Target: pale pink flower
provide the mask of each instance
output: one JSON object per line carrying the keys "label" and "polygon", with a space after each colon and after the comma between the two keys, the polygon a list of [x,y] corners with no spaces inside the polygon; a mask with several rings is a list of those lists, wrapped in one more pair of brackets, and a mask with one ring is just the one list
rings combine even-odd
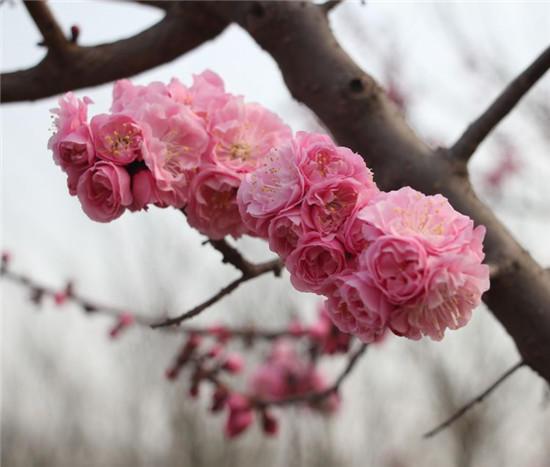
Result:
{"label": "pale pink flower", "polygon": [[287,258],[285,264],[291,275],[290,279],[293,285],[297,290],[322,294],[326,293],[332,287],[334,276],[343,272],[347,265],[345,252],[340,242],[333,237],[322,237],[318,232],[309,232],[301,239],[296,248]]}
{"label": "pale pink flower", "polygon": [[318,316],[316,321],[308,329],[308,333],[312,339],[316,341],[319,346],[322,353],[327,354],[346,353],[349,349],[352,337],[350,334],[341,332],[334,324],[327,310],[325,303],[322,303],[318,310]]}
{"label": "pale pink flower", "polygon": [[212,239],[221,239],[227,235],[231,235],[236,238],[247,232],[247,228],[242,223],[237,203],[236,197],[240,182],[239,177],[215,166],[207,169],[203,168],[193,180],[190,189],[190,195],[186,210],[187,217],[189,224]]}
{"label": "pale pink flower", "polygon": [[89,104],[93,102],[90,98],[86,97],[82,100],[77,98],[72,92],[68,92],[58,100],[59,107],[51,110],[52,114],[57,115],[54,119],[54,124],[56,131],[49,140],[48,144],[48,148],[55,151],[57,143],[71,133],[77,130],[82,126],[87,124],[87,108]]}
{"label": "pale pink flower", "polygon": [[206,70],[197,75],[193,75],[193,83],[189,90],[186,102],[191,107],[194,112],[203,117],[209,119],[211,114],[218,109],[224,106],[231,96],[230,94],[225,92],[224,84],[222,78],[214,72],[210,70]]}
{"label": "pale pink flower", "polygon": [[[249,381],[249,391],[253,397],[269,401],[277,401],[296,396],[322,391],[328,387],[327,382],[312,363],[298,353],[293,345],[286,340],[276,340],[266,360],[256,368]],[[334,411],[338,406],[338,398],[327,397],[325,401],[315,404],[311,404],[311,407],[319,410]]]}
{"label": "pale pink flower", "polygon": [[267,234],[269,221],[276,216],[297,205],[302,199],[304,192],[304,182],[296,164],[296,156],[292,145],[286,145],[278,149],[273,149],[265,158],[254,172],[245,175],[238,192],[238,198],[239,208],[243,221],[253,233],[266,238]]}
{"label": "pale pink flower", "polygon": [[110,115],[106,114],[101,114],[92,118],[90,126],[97,157],[104,160],[120,165],[126,165],[132,162],[143,158],[144,144],[144,138],[142,130],[138,123],[129,116],[121,114]]}
{"label": "pale pink flower", "polygon": [[146,169],[139,171],[132,176],[131,181],[131,188],[133,200],[132,204],[128,208],[132,211],[138,211],[144,209],[146,209],[149,204],[159,203],[160,201],[155,181],[150,171]]}
{"label": "pale pink flower", "polygon": [[271,251],[275,252],[284,260],[296,247],[299,241],[305,233],[304,227],[301,214],[299,208],[294,208],[272,219],[269,224],[268,233],[268,240]]}
{"label": "pale pink flower", "polygon": [[343,275],[335,279],[335,286],[326,303],[328,313],[335,325],[343,332],[353,334],[365,343],[370,343],[375,341],[383,335],[387,328],[390,317],[394,307],[389,303],[382,292],[376,287],[367,273],[363,272],[356,272]]}
{"label": "pale pink flower", "polygon": [[125,208],[131,205],[132,201],[132,194],[130,188],[130,177],[125,169],[110,162],[104,161],[100,161],[95,164],[80,176],[77,188],[77,195],[84,211],[91,219],[100,222],[108,222],[117,218],[124,212]]}
{"label": "pale pink flower", "polygon": [[298,132],[295,138],[300,168],[308,185],[323,181],[338,176],[345,178],[352,178],[362,183],[365,189],[377,189],[373,181],[371,172],[367,167],[362,157],[345,147],[338,147],[328,135],[314,133]]}
{"label": "pale pink flower", "polygon": [[76,189],[80,176],[95,162],[94,149],[89,130],[88,125],[82,125],[76,130],[68,134],[63,138],[58,140],[54,154],[54,160],[67,174],[67,183],[70,195],[76,195]]}
{"label": "pale pink flower", "polygon": [[[368,246],[369,242],[363,232],[366,223],[359,215],[360,211],[369,203],[359,201],[354,209],[344,221],[340,230],[337,235],[338,237],[345,247],[346,251],[355,256],[363,252]],[[374,202],[372,199],[370,202]]]}
{"label": "pale pink flower", "polygon": [[271,149],[278,147],[289,142],[291,137],[291,132],[288,126],[284,124],[278,116],[257,104],[246,104],[242,97],[232,97],[223,107],[212,113],[209,122],[209,130],[213,138],[213,145],[210,155],[213,161],[236,172],[247,173],[254,170]]}
{"label": "pale pink flower", "polygon": [[411,303],[424,293],[429,272],[428,255],[422,244],[414,237],[385,235],[376,239],[360,256],[360,263],[368,272],[374,283],[384,294],[391,303],[397,304]]}
{"label": "pale pink flower", "polygon": [[323,235],[335,234],[343,225],[367,190],[362,184],[351,178],[331,177],[324,181],[311,186],[307,193],[301,206],[301,210],[303,221],[306,227]]}
{"label": "pale pink flower", "polygon": [[457,329],[467,324],[471,317],[472,310],[480,304],[482,294],[489,289],[489,267],[479,263],[478,259],[458,254],[447,254],[438,259],[437,264],[430,267],[430,274],[427,281],[426,291],[421,301],[416,301],[410,305],[406,304],[395,310],[391,317],[390,327],[395,334],[418,340],[421,336],[428,336],[435,340],[441,340],[446,329]]}
{"label": "pale pink flower", "polygon": [[399,190],[381,194],[372,202],[360,211],[359,217],[368,224],[363,230],[366,238],[370,240],[384,234],[412,236],[422,242],[428,252],[438,253],[445,252],[457,252],[470,245],[475,249],[478,256],[482,255],[479,239],[482,233],[473,234],[473,221],[468,217],[461,214],[454,210],[445,197],[439,194],[430,196],[425,195],[409,187],[404,187]]}
{"label": "pale pink flower", "polygon": [[141,85],[134,85],[130,80],[120,80],[115,82],[113,89],[113,98],[111,110],[114,114],[121,113],[128,115],[138,121],[142,122],[145,114],[156,108],[155,112],[164,114],[173,112],[170,109],[180,107],[177,103],[172,100],[170,93],[166,86],[160,82],[153,82],[145,86]]}

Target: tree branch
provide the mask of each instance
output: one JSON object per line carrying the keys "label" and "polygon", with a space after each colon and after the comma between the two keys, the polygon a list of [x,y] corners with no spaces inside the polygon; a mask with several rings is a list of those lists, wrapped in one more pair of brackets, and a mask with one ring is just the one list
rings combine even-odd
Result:
{"label": "tree branch", "polygon": [[492,384],[479,395],[467,403],[446,420],[434,428],[423,435],[424,438],[429,438],[434,436],[451,425],[460,418],[477,404],[480,403],[488,396],[509,377],[519,369],[525,365],[525,362],[521,361],[510,368],[503,374]]}
{"label": "tree branch", "polygon": [[43,37],[44,39],[44,45],[46,45],[51,53],[57,56],[62,56],[69,46],[70,44],[45,1],[30,1],[26,0],[24,4]]}
{"label": "tree branch", "polygon": [[467,162],[481,143],[499,123],[507,115],[542,76],[547,72],[550,67],[550,46],[540,54],[534,62],[530,65],[516,78],[512,81],[481,116],[471,124],[457,141],[449,150],[451,156],[457,160]]}
{"label": "tree branch", "polygon": [[266,2],[205,2],[204,8],[226,21],[236,21],[278,62],[287,86],[294,97],[309,107],[331,131],[338,142],[362,154],[375,175],[377,184],[386,191],[409,185],[428,194],[441,193],[447,197],[455,209],[473,218],[476,223],[487,226],[485,245],[487,262],[499,268],[499,273],[491,282],[491,288],[482,298],[514,340],[523,360],[550,383],[550,277],[517,242],[493,213],[476,197],[468,180],[464,175],[463,164],[458,164],[453,158],[440,156],[447,154],[445,150],[433,151],[415,134],[375,80],[358,67],[340,46],[330,29],[326,15],[314,4],[302,2]]}
{"label": "tree branch", "polygon": [[248,263],[247,268],[239,278],[234,280],[209,299],[184,313],[176,317],[167,319],[163,321],[155,323],[151,325],[152,329],[182,324],[180,323],[191,318],[199,314],[204,310],[222,299],[236,289],[243,283],[249,280],[272,271],[275,275],[279,275],[281,270],[281,264],[279,259],[259,264],[254,264]]}
{"label": "tree branch", "polygon": [[[37,65],[29,69],[0,74],[2,103],[31,100],[47,97],[63,92],[101,84],[128,77],[168,62],[195,48],[218,35],[228,23],[205,12],[200,2],[184,2],[168,3],[171,7],[164,18],[160,22],[132,37],[111,43],[88,47],[73,45],[66,51],[65,59],[62,66],[53,54],[49,54]],[[39,2],[29,2],[27,7],[37,15],[36,21],[44,35],[45,39],[53,45],[61,41],[59,28],[47,28],[43,20],[47,6]]]}

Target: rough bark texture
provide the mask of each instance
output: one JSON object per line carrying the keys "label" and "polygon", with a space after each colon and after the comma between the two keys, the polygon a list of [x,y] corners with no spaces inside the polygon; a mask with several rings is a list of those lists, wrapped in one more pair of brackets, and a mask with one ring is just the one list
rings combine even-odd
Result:
{"label": "rough bark texture", "polygon": [[472,217],[476,223],[485,225],[488,230],[485,246],[487,262],[497,267],[498,273],[491,281],[491,290],[483,296],[486,303],[514,340],[523,360],[550,383],[550,277],[515,240],[497,218],[475,195],[469,183],[464,159],[454,158],[447,149],[432,150],[417,137],[374,79],[358,67],[338,44],[329,27],[325,8],[302,2],[184,2],[180,3],[145,1],[168,11],[165,20],[132,38],[106,45],[86,48],[70,45],[70,53],[63,55],[63,63],[49,53],[41,63],[29,70],[2,75],[2,97],[5,102],[37,99],[68,90],[103,83],[131,75],[171,60],[218,34],[230,21],[240,24],[276,61],[293,96],[311,108],[326,125],[339,142],[364,155],[381,188],[388,190],[410,185],[426,193],[444,193],[456,209]]}

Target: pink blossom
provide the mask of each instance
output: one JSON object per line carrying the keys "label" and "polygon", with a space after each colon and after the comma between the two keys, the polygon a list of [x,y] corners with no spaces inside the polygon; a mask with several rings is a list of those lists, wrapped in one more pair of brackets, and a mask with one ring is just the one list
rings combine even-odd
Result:
{"label": "pink blossom", "polygon": [[86,96],[83,100],[76,98],[73,92],[68,92],[58,100],[59,107],[51,110],[52,114],[56,115],[54,120],[54,124],[56,131],[49,140],[48,144],[48,148],[55,151],[57,143],[71,133],[77,130],[82,126],[87,124],[87,107],[93,101]]}
{"label": "pink blossom", "polygon": [[299,241],[305,233],[302,217],[299,209],[295,208],[272,219],[268,228],[268,240],[270,249],[277,254],[284,260],[296,247]]}
{"label": "pink blossom", "polygon": [[188,221],[190,225],[196,228],[202,233],[214,239],[221,239],[227,235],[231,235],[236,238],[248,231],[241,220],[236,197],[240,182],[240,178],[220,168],[212,167],[207,169],[205,168],[193,179],[190,191],[191,195],[186,210]]}
{"label": "pink blossom", "polygon": [[227,400],[227,405],[229,409],[229,412],[225,427],[225,433],[228,438],[233,438],[241,434],[253,423],[254,413],[250,405],[250,401],[242,395],[237,393],[232,393]]}
{"label": "pink blossom", "polygon": [[310,232],[303,237],[296,248],[287,258],[285,265],[291,274],[291,282],[295,288],[301,291],[320,293],[325,293],[331,288],[334,276],[342,273],[346,266],[346,257],[344,249],[339,241],[331,237],[322,237],[318,232]]}
{"label": "pink blossom", "polygon": [[360,198],[365,195],[366,188],[354,179],[350,178],[346,179],[338,177],[332,177],[320,183],[313,184],[307,193],[302,204],[301,211],[304,223],[308,228],[317,232],[324,236],[337,232],[353,211]]}
{"label": "pink blossom", "polygon": [[138,121],[143,122],[145,114],[153,111],[164,114],[173,112],[171,109],[179,107],[178,104],[171,99],[170,93],[166,86],[160,82],[153,82],[145,86],[139,85],[134,85],[130,80],[120,80],[115,82],[113,89],[113,100],[111,110],[114,114],[122,113],[130,116]]}
{"label": "pink blossom", "polygon": [[[363,232],[366,223],[359,215],[360,211],[369,203],[359,201],[353,210],[345,220],[342,225],[340,230],[337,235],[337,236],[345,247],[346,251],[354,255],[358,255],[366,249],[369,243],[366,236]],[[372,199],[370,202],[374,202]]]}
{"label": "pink blossom", "polygon": [[298,132],[295,137],[300,168],[308,184],[312,184],[330,179],[337,176],[344,178],[352,178],[363,184],[365,190],[375,189],[377,190],[372,178],[372,174],[365,164],[364,160],[357,154],[345,147],[337,147],[328,135],[314,133]]}
{"label": "pink blossom", "polygon": [[278,116],[257,104],[246,104],[242,97],[233,97],[225,105],[212,114],[209,123],[209,130],[213,137],[213,147],[210,155],[214,162],[237,172],[247,173],[253,171],[267,154],[271,150],[289,142],[291,137],[291,132],[288,126],[284,124]]}
{"label": "pink blossom", "polygon": [[123,213],[126,207],[131,205],[132,201],[132,194],[130,188],[130,177],[125,169],[110,162],[100,161],[95,164],[90,168],[80,177],[77,188],[77,195],[84,211],[91,219],[100,222],[108,222],[117,218]]}
{"label": "pink blossom", "polygon": [[[368,225],[364,227],[363,232],[368,241],[384,234],[402,235],[415,237],[423,244],[428,252],[438,253],[445,252],[457,252],[472,245],[473,233],[473,221],[468,217],[461,214],[454,210],[445,197],[439,194],[430,196],[425,195],[409,187],[404,187],[399,190],[381,194],[372,202],[360,211],[359,216]],[[479,242],[475,241],[477,255],[482,256]]]}
{"label": "pink blossom", "polygon": [[410,303],[422,295],[426,286],[429,271],[428,264],[428,255],[422,244],[414,237],[385,235],[376,239],[361,255],[360,262],[367,270],[375,285],[381,290],[391,303],[396,304]]}
{"label": "pink blossom", "polygon": [[479,264],[477,259],[458,254],[449,254],[441,257],[430,269],[430,275],[427,280],[426,291],[421,301],[403,305],[392,314],[390,326],[395,334],[418,340],[422,336],[428,336],[435,340],[441,340],[446,329],[457,329],[467,324],[471,316],[472,310],[480,304],[482,294],[489,289],[489,269],[487,265]]}
{"label": "pink blossom", "polygon": [[67,183],[70,195],[76,195],[76,188],[80,177],[93,163],[95,159],[94,154],[94,150],[88,126],[83,124],[78,129],[58,140],[54,154],[54,160],[67,174]]}
{"label": "pink blossom", "polygon": [[103,114],[93,117],[90,124],[92,135],[97,157],[104,160],[120,165],[126,165],[137,159],[142,159],[143,155],[144,137],[141,128],[137,122],[127,115],[117,114],[114,115]]}
{"label": "pink blossom", "polygon": [[280,148],[272,150],[261,163],[257,170],[245,176],[238,193],[238,200],[239,208],[243,221],[255,235],[266,237],[270,220],[276,216],[292,208],[301,201],[304,191],[304,182],[296,164],[296,158],[293,145],[286,145]]}
{"label": "pink blossom", "polygon": [[139,171],[132,176],[131,181],[131,188],[133,201],[129,208],[132,211],[138,211],[147,208],[147,205],[157,203],[160,201],[155,181],[150,171],[146,169]]}
{"label": "pink blossom", "polygon": [[231,96],[231,95],[225,92],[224,83],[220,76],[210,70],[206,70],[197,75],[193,75],[193,83],[189,90],[188,95],[186,98],[186,103],[191,106],[192,110],[200,116],[209,119],[211,114],[218,109],[224,106]]}
{"label": "pink blossom", "polygon": [[369,275],[364,272],[355,272],[338,277],[335,281],[335,286],[326,303],[328,312],[335,325],[343,332],[350,333],[356,336],[365,343],[375,342],[385,331],[388,325],[389,319],[394,307],[390,305],[383,294],[373,283]]}
{"label": "pink blossom", "polygon": [[333,322],[327,310],[325,302],[319,307],[317,320],[309,329],[309,334],[318,344],[323,353],[328,354],[344,353],[348,351],[351,341],[351,335],[340,331]]}

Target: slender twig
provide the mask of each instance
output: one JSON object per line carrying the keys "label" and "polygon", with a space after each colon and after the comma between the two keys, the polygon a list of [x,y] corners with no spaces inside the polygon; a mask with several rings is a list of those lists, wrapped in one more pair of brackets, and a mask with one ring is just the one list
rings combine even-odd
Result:
{"label": "slender twig", "polygon": [[328,0],[318,6],[323,10],[325,14],[327,14],[333,10],[336,7],[344,1],[342,0]]}
{"label": "slender twig", "polygon": [[317,403],[333,394],[337,394],[344,381],[352,371],[362,355],[367,351],[367,344],[362,344],[354,353],[350,354],[348,361],[345,367],[333,383],[325,389],[321,391],[312,392],[284,398],[271,400],[265,399],[254,399],[254,405],[258,407],[264,407],[276,405],[280,406],[285,405],[294,404],[306,401],[312,403]]}
{"label": "slender twig", "polygon": [[509,377],[519,369],[525,365],[525,361],[520,361],[510,368],[503,374],[499,378],[480,394],[456,411],[452,416],[434,428],[423,435],[424,438],[429,438],[434,436],[451,425],[477,404],[480,403],[489,395],[501,384]]}
{"label": "slender twig", "polygon": [[[293,338],[300,338],[309,336],[307,328],[300,332],[287,330],[289,328],[277,329],[259,329],[253,326],[229,327],[224,326],[225,334],[231,338],[237,338],[247,341],[254,339],[274,340],[282,337]],[[33,279],[29,276],[11,271],[4,266],[1,275],[2,279],[10,281],[28,289],[34,297],[55,299],[56,295],[60,293],[65,294],[65,291],[48,286]],[[71,292],[66,294],[66,300],[73,303],[87,313],[96,313],[118,319],[130,310],[100,303],[100,302],[82,296],[76,292],[71,285]],[[209,335],[216,335],[215,328],[195,326],[165,327],[165,331],[175,332],[184,334]],[[158,322],[158,318],[153,319],[139,314],[132,313],[134,323],[144,327],[150,328],[153,324]]]}
{"label": "slender twig", "polygon": [[248,263],[241,276],[230,283],[209,299],[184,313],[176,317],[167,319],[163,321],[155,323],[151,325],[153,329],[176,325],[199,314],[207,308],[224,298],[241,285],[242,283],[266,273],[271,272],[276,274],[280,273],[280,260],[274,260],[259,264],[254,264]]}
{"label": "slender twig", "polygon": [[457,141],[449,150],[452,157],[463,162],[467,162],[479,145],[497,125],[516,105],[521,99],[546,72],[550,67],[550,46],[540,54],[534,62],[530,65],[516,78],[512,81],[481,116],[471,124]]}
{"label": "slender twig", "polygon": [[70,44],[62,30],[45,1],[40,0],[38,1],[24,1],[24,4],[43,37],[44,43],[53,54],[58,56],[63,54],[67,49]]}

